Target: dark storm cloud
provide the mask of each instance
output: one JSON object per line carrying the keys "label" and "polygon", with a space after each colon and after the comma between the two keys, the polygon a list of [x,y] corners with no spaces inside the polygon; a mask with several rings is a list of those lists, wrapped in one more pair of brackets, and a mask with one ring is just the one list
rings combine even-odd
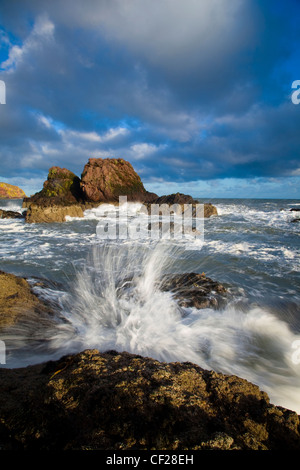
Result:
{"label": "dark storm cloud", "polygon": [[299,36],[296,17],[300,18],[300,6],[292,0],[280,2],[233,0],[229,3],[222,0],[187,1],[171,0],[88,1],[70,0],[52,2],[28,0],[20,2],[17,13],[13,2],[2,0],[0,9],[3,42],[1,79],[7,83],[7,104],[0,108],[0,133],[1,177],[15,177],[20,172],[46,174],[49,167],[55,165],[67,167],[79,174],[90,156],[114,156],[128,158],[145,181],[170,181],[179,182],[231,177],[242,178],[291,176],[299,174],[300,110],[290,101],[291,81],[299,78],[297,68]]}

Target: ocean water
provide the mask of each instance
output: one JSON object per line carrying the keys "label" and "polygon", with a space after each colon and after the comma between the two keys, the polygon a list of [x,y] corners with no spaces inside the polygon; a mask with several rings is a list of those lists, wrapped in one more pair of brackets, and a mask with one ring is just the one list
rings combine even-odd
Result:
{"label": "ocean water", "polygon": [[[218,215],[201,221],[200,228],[201,237],[191,233],[183,239],[155,239],[140,235],[135,238],[104,240],[105,227],[116,220],[115,208],[104,217],[103,208],[86,211],[84,219],[69,218],[64,224],[27,224],[22,220],[0,219],[0,269],[28,278],[36,293],[50,302],[55,312],[54,316],[42,321],[32,318],[14,328],[1,333],[0,338],[6,344],[6,364],[1,367],[17,367],[52,359],[88,348],[127,351],[163,361],[190,361],[204,368],[242,377],[256,384],[268,394],[272,403],[300,412],[300,222],[292,222],[300,216],[300,211],[291,212],[291,208],[300,208],[300,200],[263,200],[218,199],[210,201],[218,208]],[[180,308],[171,293],[160,290],[160,282],[165,273],[203,272],[209,277],[224,284],[228,291],[227,302],[219,309]],[[128,204],[126,213],[121,210],[118,214],[120,225],[127,223],[132,229],[138,221],[145,227],[145,214],[140,214],[140,204]],[[21,201],[9,201],[1,200],[0,209],[21,210]],[[39,277],[44,283],[36,283]]]}

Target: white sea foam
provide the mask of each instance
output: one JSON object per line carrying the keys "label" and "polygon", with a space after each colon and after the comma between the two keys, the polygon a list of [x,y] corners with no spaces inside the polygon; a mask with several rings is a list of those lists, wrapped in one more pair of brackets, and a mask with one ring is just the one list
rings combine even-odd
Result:
{"label": "white sea foam", "polygon": [[298,392],[300,384],[300,366],[296,366],[292,360],[292,345],[300,336],[291,331],[287,323],[278,319],[271,311],[255,306],[242,309],[230,304],[222,310],[187,308],[181,309],[170,293],[160,291],[160,282],[163,274],[174,268],[177,248],[158,243],[153,249],[141,250],[129,244],[120,245],[112,244],[95,248],[93,254],[85,268],[77,273],[77,278],[71,293],[67,294],[60,299],[64,318],[67,322],[58,322],[50,342],[53,351],[74,352],[87,348],[96,348],[102,351],[110,349],[135,353],[165,361],[188,361],[198,364],[202,367],[229,374],[235,374],[257,384],[270,395],[273,402],[300,412],[300,398]]}
{"label": "white sea foam", "polygon": [[[219,217],[205,221],[205,241],[191,238],[182,241],[118,240],[107,243],[96,238],[96,223],[115,219],[117,208],[110,206],[110,215],[103,215],[103,207],[85,211],[85,217],[66,224],[28,224],[18,220],[0,220],[0,252],[2,259],[2,270],[5,261],[23,269],[34,266],[37,274],[47,266],[61,280],[72,262],[75,267],[75,282],[70,278],[70,288],[58,292],[49,290],[49,299],[55,298],[61,303],[57,319],[46,327],[35,319],[24,326],[18,325],[15,347],[21,349],[18,356],[13,346],[7,362],[8,368],[35,362],[88,348],[125,350],[166,361],[191,361],[205,368],[240,376],[256,383],[269,394],[273,402],[300,412],[300,365],[292,362],[293,344],[300,338],[274,310],[258,304],[245,306],[246,293],[221,310],[180,308],[171,294],[160,290],[160,280],[165,272],[182,272],[181,267],[197,266],[198,272],[202,272],[202,261],[216,279],[228,268],[227,278],[243,292],[251,292],[255,298],[262,299],[270,292],[281,298],[298,301],[297,276],[300,269],[300,248],[297,244],[299,225],[289,223],[295,217],[288,209],[280,210],[271,205],[231,204],[218,204]],[[118,216],[125,224],[127,213],[131,221],[136,217],[146,220],[146,214],[139,214],[141,205],[129,204],[126,213],[121,206]],[[21,346],[33,335],[37,340],[34,349],[24,351]],[[91,256],[86,262],[85,255],[92,248]],[[249,278],[249,264],[253,275]],[[243,299],[243,309],[239,304]]]}

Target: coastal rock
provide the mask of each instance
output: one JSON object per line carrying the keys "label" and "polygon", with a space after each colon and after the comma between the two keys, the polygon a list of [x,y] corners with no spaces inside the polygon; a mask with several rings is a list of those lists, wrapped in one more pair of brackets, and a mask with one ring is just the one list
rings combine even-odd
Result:
{"label": "coastal rock", "polygon": [[21,319],[29,315],[32,318],[37,317],[41,318],[46,312],[49,313],[50,307],[45,305],[32,291],[31,287],[26,280],[22,278],[6,272],[0,271],[0,329],[13,326]]}
{"label": "coastal rock", "polygon": [[[169,195],[165,195],[158,197],[150,203],[161,205],[166,204],[170,206],[172,205],[177,206],[176,211],[177,214],[180,215],[184,212],[184,205],[186,204],[193,205],[193,216],[196,216],[196,212],[195,210],[196,204],[200,204],[198,200],[194,199],[192,196],[177,192],[173,194]],[[208,218],[218,214],[216,207],[209,203],[204,203],[204,218]],[[150,211],[150,204],[148,204],[148,211]]]}
{"label": "coastal rock", "polygon": [[174,293],[174,297],[178,300],[178,304],[183,307],[210,308],[217,308],[226,300],[226,288],[221,284],[205,276],[205,274],[191,273],[187,273],[185,274],[170,275],[164,277],[160,287],[164,291],[169,291]]}
{"label": "coastal rock", "polygon": [[212,216],[218,215],[217,208],[215,206],[210,203],[205,203],[204,206],[204,217],[207,218],[208,218]]}
{"label": "coastal rock", "polygon": [[16,219],[21,219],[25,217],[26,216],[22,213],[16,211],[4,210],[0,209],[0,219],[5,219],[9,218]]}
{"label": "coastal rock", "polygon": [[80,186],[80,178],[70,171],[66,169],[55,166],[50,168],[47,180],[44,183],[42,190],[29,198],[23,199],[23,208],[27,208],[25,220],[29,223],[41,223],[64,222],[67,216],[74,217],[83,217],[83,213],[85,209],[83,203],[83,195]]}
{"label": "coastal rock", "polygon": [[1,390],[0,401],[1,424],[0,431],[0,449],[5,450],[155,450],[300,450],[299,417],[295,412],[270,404],[268,396],[256,386],[241,378],[205,370],[192,363],[166,363],[132,354],[113,351],[102,353],[96,350],[86,350],[78,354],[64,356],[59,360],[18,369],[0,369]]}
{"label": "coastal rock", "polygon": [[175,204],[196,204],[198,201],[193,198],[192,196],[183,194],[178,192],[170,195],[164,195],[157,198],[154,202],[156,204],[170,204],[168,205]]}
{"label": "coastal rock", "polygon": [[59,205],[64,206],[68,206],[82,202],[82,193],[80,187],[80,178],[78,177],[72,172],[66,169],[55,166],[50,168],[47,179],[44,183],[42,190],[29,198],[24,198],[23,203],[23,208],[28,208],[33,203],[43,207],[55,206]]}
{"label": "coastal rock", "polygon": [[21,199],[25,197],[26,197],[26,195],[24,191],[17,186],[6,183],[0,182],[0,199]]}
{"label": "coastal rock", "polygon": [[72,217],[83,217],[85,209],[83,205],[78,204],[64,205],[60,205],[42,206],[38,204],[31,203],[28,208],[26,212],[25,220],[29,223],[47,223],[64,222],[67,216]]}
{"label": "coastal rock", "polygon": [[293,212],[295,211],[296,212],[300,211],[300,208],[291,208],[290,211]]}
{"label": "coastal rock", "polygon": [[[30,223],[51,222],[62,222],[66,220],[66,216],[75,217],[83,217],[84,210],[98,206],[102,203],[118,204],[120,196],[126,196],[128,202],[142,202],[145,212],[151,211],[151,204],[162,205],[178,205],[178,211],[181,215],[185,204],[198,204],[196,200],[188,195],[178,193],[159,197],[154,193],[149,192],[145,189],[140,177],[135,171],[130,163],[122,159],[105,158],[91,158],[85,166],[80,180],[75,174],[64,168],[54,167],[50,168],[49,173],[42,190],[29,198],[24,198],[22,207],[28,209],[25,220]],[[211,203],[204,203],[204,217],[208,218],[218,214],[216,209]]]}
{"label": "coastal rock", "polygon": [[139,176],[135,171],[130,163],[122,159],[116,159],[108,158],[104,159],[98,158],[91,158],[85,166],[81,178],[81,187],[86,201],[95,202],[118,202],[120,196],[127,196],[127,201],[146,202],[150,202],[157,197],[157,195],[146,191]]}

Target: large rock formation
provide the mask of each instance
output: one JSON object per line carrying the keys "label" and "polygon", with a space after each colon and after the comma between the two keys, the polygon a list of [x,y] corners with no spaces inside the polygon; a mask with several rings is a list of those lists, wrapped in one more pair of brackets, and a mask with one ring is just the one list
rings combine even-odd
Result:
{"label": "large rock formation", "polygon": [[17,186],[6,183],[0,182],[0,199],[21,199],[25,197],[26,197],[26,195],[24,191]]}
{"label": "large rock formation", "polygon": [[[135,171],[130,163],[122,159],[115,159],[111,158],[101,159],[91,158],[87,163],[80,178],[70,171],[64,168],[54,167],[50,168],[48,177],[42,190],[29,198],[24,198],[23,208],[27,208],[26,221],[31,223],[46,222],[64,222],[67,216],[76,217],[83,217],[85,210],[105,203],[118,204],[120,196],[126,196],[128,202],[142,202],[145,206],[145,210],[149,210],[150,204],[169,205],[177,204],[181,211],[184,204],[194,204],[198,203],[190,196],[178,193],[172,195],[159,197],[155,194],[146,190],[139,176]],[[218,214],[216,208],[210,204],[204,204],[204,217]]]}
{"label": "large rock formation", "polygon": [[27,208],[26,217],[26,222],[32,223],[65,222],[66,216],[77,217],[83,217],[83,195],[80,186],[80,178],[70,171],[66,169],[55,166],[50,168],[47,180],[44,183],[42,190],[29,198],[23,199],[23,208]]}
{"label": "large rock formation", "polygon": [[156,194],[150,193],[146,190],[139,176],[135,171],[130,163],[122,159],[114,159],[108,158],[104,159],[98,158],[91,158],[85,166],[81,178],[81,187],[86,201],[93,202],[118,202],[120,196],[127,196],[127,201],[150,202],[157,198]]}
{"label": "large rock formation", "polygon": [[48,177],[43,186],[42,190],[29,198],[25,198],[23,202],[23,207],[27,207],[31,204],[34,203],[43,207],[47,207],[56,205],[69,206],[67,205],[77,204],[83,201],[80,185],[80,178],[70,171],[56,166],[49,169]]}
{"label": "large rock formation", "polygon": [[240,378],[205,370],[191,363],[165,363],[124,352],[120,353],[113,351],[101,353],[96,350],[87,350],[79,354],[64,356],[59,360],[15,370],[0,369],[1,390],[0,399],[0,448],[14,450],[139,450],[300,450],[299,417],[295,412],[270,404],[268,396],[256,386]]}

